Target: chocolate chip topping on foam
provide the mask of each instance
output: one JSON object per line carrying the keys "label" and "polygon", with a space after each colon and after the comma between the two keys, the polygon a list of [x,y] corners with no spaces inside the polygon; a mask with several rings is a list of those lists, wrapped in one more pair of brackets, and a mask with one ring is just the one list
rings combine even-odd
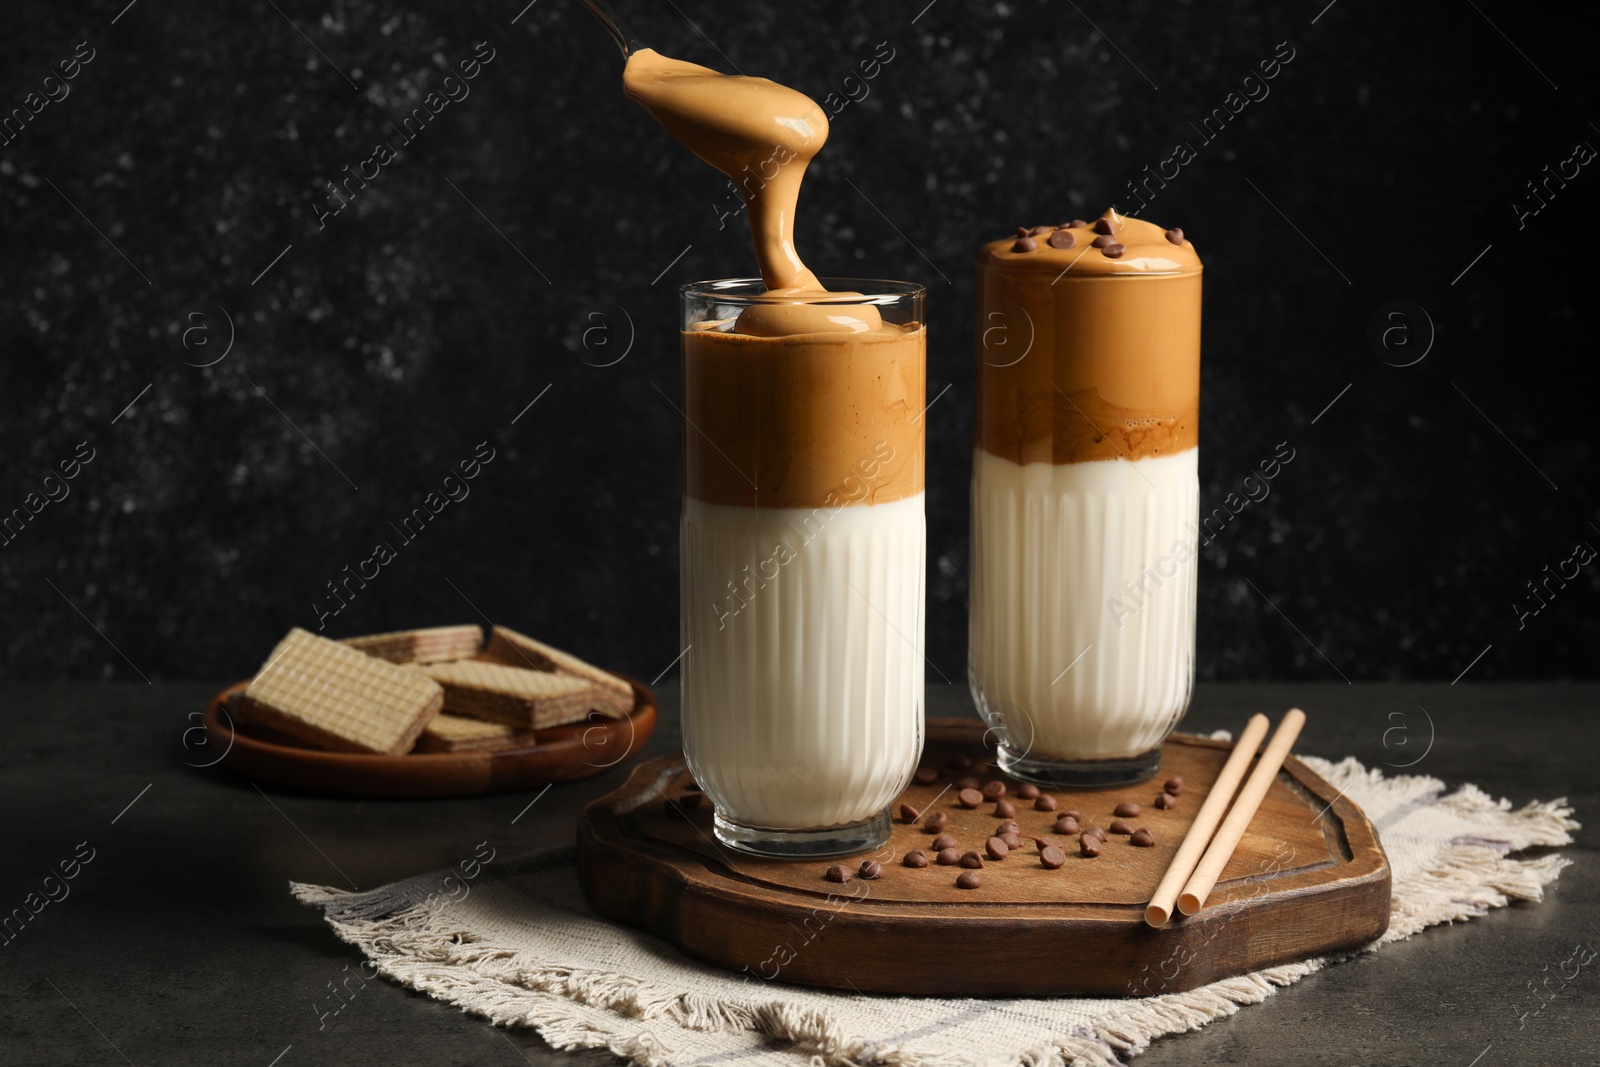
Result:
{"label": "chocolate chip topping on foam", "polygon": [[992,260],[996,265],[1048,269],[1056,273],[1068,268],[1077,273],[1187,273],[1201,270],[1199,256],[1180,228],[1167,229],[1149,222],[1117,214],[1114,209],[1091,221],[1078,220],[1056,227],[1018,228],[1019,237],[1024,229],[1035,236],[1042,230],[1051,235],[1043,242],[1009,237],[987,244],[980,253],[979,264]]}

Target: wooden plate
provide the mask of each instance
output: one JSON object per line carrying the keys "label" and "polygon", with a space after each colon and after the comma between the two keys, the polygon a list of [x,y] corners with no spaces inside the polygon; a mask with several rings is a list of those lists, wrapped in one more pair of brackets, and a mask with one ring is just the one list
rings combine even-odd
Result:
{"label": "wooden plate", "polygon": [[[1142,912],[1228,753],[1228,744],[1178,734],[1168,741],[1157,781],[1119,789],[1058,792],[1057,812],[1042,812],[1015,796],[1017,785],[983,762],[983,724],[965,720],[932,720],[922,763],[943,768],[960,754],[975,761],[973,770],[944,770],[939,783],[910,787],[903,799],[920,809],[945,811],[960,848],[980,851],[1001,820],[991,802],[971,811],[958,807],[951,781],[966,775],[1007,782],[1024,843],[1003,861],[987,860],[976,891],[956,888],[960,867],[905,868],[899,860],[911,848],[929,849],[933,834],[897,819],[879,880],[831,884],[823,874],[837,860],[785,861],[738,855],[714,839],[708,802],[686,810],[679,803],[690,781],[680,756],[640,764],[622,788],[588,806],[579,828],[579,872],[588,902],[602,915],[661,936],[695,957],[763,980],[873,993],[954,996],[1150,995],[1191,989],[1225,977],[1368,943],[1389,925],[1391,873],[1374,828],[1356,805],[1291,756],[1202,912],[1156,931],[1143,923]],[[1145,811],[1129,823],[1152,830],[1157,846],[1141,849],[1112,834],[1101,857],[1089,859],[1051,830],[1058,813],[1080,809],[1086,825],[1110,826],[1115,805],[1136,801]],[[1166,812],[1150,806],[1162,781],[1175,773],[1186,780],[1179,806]],[[1046,870],[1029,835],[1050,836],[1069,853],[1064,868]]]}
{"label": "wooden plate", "polygon": [[250,778],[305,791],[350,796],[404,798],[471,796],[514,791],[552,783],[588,778],[624,762],[640,751],[654,730],[658,708],[649,687],[629,678],[636,700],[630,716],[616,720],[595,715],[585,722],[538,731],[536,747],[494,752],[462,753],[422,753],[393,756],[332,752],[310,749],[248,726],[235,730],[226,705],[249,684],[240,682],[214,696],[204,712],[207,741],[226,753],[219,761]]}

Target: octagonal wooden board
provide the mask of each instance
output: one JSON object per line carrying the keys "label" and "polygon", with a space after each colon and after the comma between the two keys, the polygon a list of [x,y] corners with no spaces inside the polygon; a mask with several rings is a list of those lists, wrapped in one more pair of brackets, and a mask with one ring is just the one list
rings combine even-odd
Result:
{"label": "octagonal wooden board", "polygon": [[[883,878],[835,884],[823,877],[835,860],[773,860],[739,854],[714,840],[709,803],[681,804],[694,790],[680,755],[638,765],[623,788],[589,805],[579,826],[579,871],[586,898],[599,914],[660,936],[696,958],[760,979],[865,993],[956,996],[1150,995],[1191,989],[1222,978],[1366,944],[1384,932],[1389,922],[1391,871],[1374,829],[1357,805],[1292,757],[1287,761],[1203,910],[1158,930],[1145,925],[1142,912],[1230,749],[1227,743],[1176,734],[1166,745],[1156,781],[1117,789],[1046,792],[1058,799],[1058,812],[1042,812],[1015,796],[1017,785],[987,763],[982,724],[967,720],[932,720],[921,763],[941,769],[941,780],[929,786],[912,785],[902,798],[920,809],[945,811],[960,848],[980,851],[1001,820],[990,802],[973,811],[957,806],[952,781],[968,775],[1007,782],[1024,844],[1002,861],[987,860],[979,890],[957,888],[958,867],[905,868],[899,860],[912,848],[928,849],[933,833],[897,820],[888,846],[867,856],[883,861]],[[1086,825],[1109,826],[1115,805],[1131,799],[1145,809],[1131,824],[1153,831],[1156,847],[1138,848],[1114,834],[1100,857],[1089,859],[1051,830],[1059,812],[1080,810]],[[1030,834],[1060,841],[1069,859],[1058,871],[1043,868]],[[1150,804],[1169,775],[1182,775],[1185,785],[1178,807],[1163,812]],[[969,770],[949,767],[959,755],[975,761]]]}

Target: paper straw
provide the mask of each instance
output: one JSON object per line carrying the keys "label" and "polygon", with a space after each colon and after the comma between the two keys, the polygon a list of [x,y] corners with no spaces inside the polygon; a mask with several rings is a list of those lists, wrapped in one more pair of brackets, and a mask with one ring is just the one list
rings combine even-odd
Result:
{"label": "paper straw", "polygon": [[1173,910],[1178,893],[1195,869],[1213,834],[1223,819],[1224,813],[1270,725],[1266,715],[1256,713],[1249,721],[1237,741],[1145,911],[1145,919],[1150,926],[1159,928],[1167,923]]}
{"label": "paper straw", "polygon": [[1223,823],[1178,899],[1178,908],[1184,915],[1193,915],[1201,908],[1253,818],[1306,721],[1304,712],[1295,707],[1286,714],[1242,789]]}

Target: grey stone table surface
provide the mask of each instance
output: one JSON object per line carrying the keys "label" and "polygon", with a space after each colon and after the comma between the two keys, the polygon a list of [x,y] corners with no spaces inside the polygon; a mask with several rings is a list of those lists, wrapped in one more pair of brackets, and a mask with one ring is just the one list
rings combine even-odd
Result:
{"label": "grey stone table surface", "polygon": [[[337,1016],[323,1021],[316,1005],[359,959],[286,891],[289,879],[365,888],[462,861],[486,840],[502,854],[570,840],[581,806],[622,783],[625,768],[547,791],[472,799],[401,802],[330,799],[258,787],[224,769],[186,767],[178,739],[216,685],[0,684],[5,745],[0,750],[0,915],[21,906],[63,862],[85,857],[64,895],[0,938],[0,1064],[209,1064],[404,1063],[504,1065],[611,1062],[608,1055],[555,1053],[528,1032],[508,1032],[384,980],[369,981]],[[1556,1064],[1600,1062],[1600,963],[1550,993],[1541,1013],[1520,1021],[1540,980],[1554,974],[1578,942],[1600,942],[1600,861],[1591,824],[1564,853],[1574,861],[1541,905],[1517,904],[1461,926],[1436,928],[1376,954],[1330,968],[1197,1033],[1163,1039],[1136,1061],[1143,1067],[1177,1064]],[[1184,729],[1237,728],[1248,712],[1301,705],[1312,715],[1298,751],[1413,768],[1455,785],[1469,780],[1516,803],[1565,795],[1590,825],[1600,799],[1594,759],[1600,737],[1600,684],[1201,685]],[[678,744],[675,685],[659,686],[664,715],[645,755],[667,753]],[[952,685],[929,690],[930,714],[971,714],[966,694]]]}

